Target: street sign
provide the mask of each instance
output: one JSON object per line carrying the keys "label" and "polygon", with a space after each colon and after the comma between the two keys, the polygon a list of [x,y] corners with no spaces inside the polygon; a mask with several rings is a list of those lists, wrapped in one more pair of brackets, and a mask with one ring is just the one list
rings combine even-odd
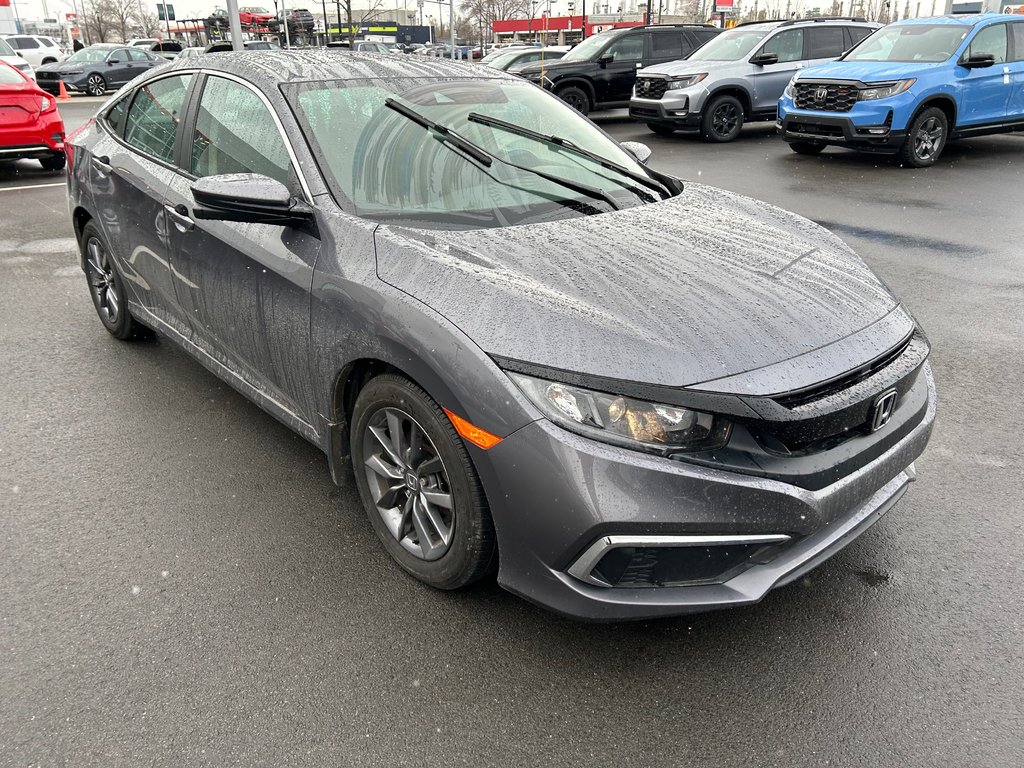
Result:
{"label": "street sign", "polygon": [[[157,5],[158,13],[158,20],[162,21],[171,20],[175,20],[175,13],[173,5],[161,3]],[[167,12],[167,16],[165,20],[164,11],[165,7]]]}

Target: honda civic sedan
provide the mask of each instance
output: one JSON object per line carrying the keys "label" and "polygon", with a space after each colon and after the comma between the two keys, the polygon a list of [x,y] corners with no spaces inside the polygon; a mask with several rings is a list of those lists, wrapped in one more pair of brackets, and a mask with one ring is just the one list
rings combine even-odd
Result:
{"label": "honda civic sedan", "polygon": [[160,334],[325,452],[335,483],[355,482],[369,521],[385,549],[403,570],[438,589],[456,589],[495,572],[502,587],[555,611],[586,619],[635,619],[753,603],[822,562],[882,517],[907,490],[932,428],[936,407],[927,340],[907,309],[841,240],[810,221],[751,199],[670,177],[649,165],[645,146],[620,144],[554,96],[520,79],[486,68],[426,58],[257,51],[246,56],[213,54],[171,65],[132,83],[69,140],[70,209],[89,291],[103,327],[119,340]]}

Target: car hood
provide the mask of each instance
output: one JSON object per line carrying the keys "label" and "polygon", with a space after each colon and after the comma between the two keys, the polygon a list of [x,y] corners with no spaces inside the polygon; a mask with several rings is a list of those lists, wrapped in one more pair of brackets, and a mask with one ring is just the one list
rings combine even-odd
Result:
{"label": "car hood", "polygon": [[74,73],[81,72],[89,66],[95,66],[96,62],[90,62],[64,63],[62,62],[43,65],[36,68],[37,72]]}
{"label": "car hood", "polygon": [[817,79],[837,79],[854,80],[867,83],[897,80],[920,76],[937,68],[945,67],[947,63],[871,62],[835,61],[801,70],[798,78],[802,80]]}
{"label": "car hood", "polygon": [[543,65],[539,62],[527,64],[517,72],[521,75],[538,74],[543,70],[547,72],[557,72],[563,70],[569,70],[576,69],[590,63],[585,61],[564,61],[562,58],[549,61],[545,61]]}
{"label": "car hood", "polygon": [[[414,230],[383,224],[377,231],[378,276],[436,310],[492,355],[575,372],[667,386],[695,385],[777,364],[857,334],[898,309],[898,301],[844,242],[811,221],[765,203],[693,183],[674,199],[615,212],[548,223],[469,231]],[[845,371],[881,353],[874,348],[864,360],[842,360]],[[814,370],[818,381],[843,371]]]}
{"label": "car hood", "polygon": [[731,74],[732,70],[741,70],[748,73],[751,65],[744,58],[738,61],[690,60],[684,59],[662,63],[639,70],[637,75],[659,75],[676,76],[694,74],[705,72],[712,76],[720,76]]}

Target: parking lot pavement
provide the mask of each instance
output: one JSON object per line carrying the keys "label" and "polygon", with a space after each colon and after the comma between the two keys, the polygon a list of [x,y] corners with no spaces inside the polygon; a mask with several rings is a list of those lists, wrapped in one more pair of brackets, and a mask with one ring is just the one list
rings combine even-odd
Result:
{"label": "parking lot pavement", "polygon": [[649,766],[1012,766],[1024,764],[1024,655],[1020,504],[1024,453],[1018,447],[1024,299],[1018,190],[1024,188],[1024,139],[1007,135],[952,144],[937,167],[917,172],[834,150],[816,158],[794,156],[769,130],[750,127],[734,145],[710,146],[688,137],[660,138],[614,115],[598,119],[618,138],[647,141],[659,168],[784,206],[832,227],[903,297],[930,336],[940,400],[939,422],[914,488],[877,526],[808,577],[748,608],[675,620],[619,625],[579,625],[544,612],[486,583],[455,595],[433,591],[403,575],[378,546],[351,487],[332,486],[323,456],[166,342],[123,345],[109,338],[95,317],[75,255],[62,187],[31,187],[42,174],[0,168],[0,336],[4,375],[0,405],[0,765]]}

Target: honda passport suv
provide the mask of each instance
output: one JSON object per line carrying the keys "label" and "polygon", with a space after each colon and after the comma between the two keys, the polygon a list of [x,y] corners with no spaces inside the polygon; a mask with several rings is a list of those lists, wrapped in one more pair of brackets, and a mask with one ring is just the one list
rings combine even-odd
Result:
{"label": "honda passport suv", "polygon": [[778,105],[778,127],[791,148],[800,154],[817,154],[830,144],[857,150],[896,154],[905,166],[924,167],[935,163],[949,139],[1024,130],[1024,19],[1006,13],[905,20],[879,30],[837,61],[798,72],[789,85]]}
{"label": "honda passport suv", "polygon": [[655,134],[670,135],[678,129],[698,131],[709,142],[727,142],[737,138],[745,122],[774,120],[779,97],[795,72],[807,66],[835,59],[880,26],[862,19],[810,18],[787,21],[754,22],[740,25],[718,36],[684,60],[655,65],[639,71],[629,110],[632,117],[646,123]]}
{"label": "honda passport suv", "polygon": [[682,58],[721,32],[710,25],[671,25],[614,29],[591,36],[573,48],[558,61],[533,64],[520,70],[517,74],[551,91],[584,115],[593,110],[627,107],[629,103],[637,71],[645,67]]}

